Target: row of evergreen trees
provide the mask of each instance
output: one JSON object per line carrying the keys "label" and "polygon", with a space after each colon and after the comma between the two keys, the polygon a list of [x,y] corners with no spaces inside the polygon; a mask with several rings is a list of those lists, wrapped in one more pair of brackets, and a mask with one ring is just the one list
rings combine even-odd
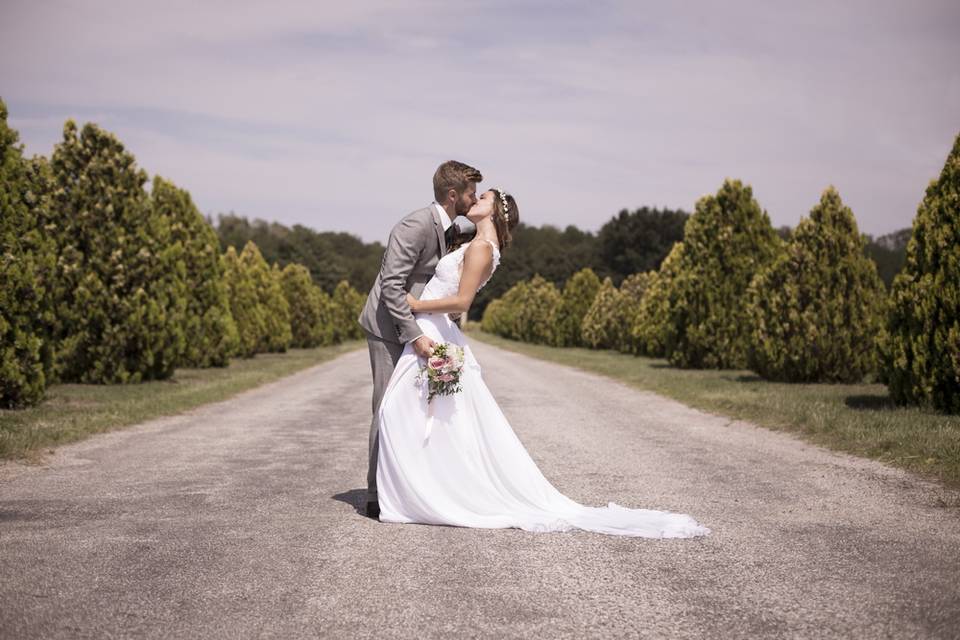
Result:
{"label": "row of evergreen trees", "polygon": [[91,123],[79,129],[73,121],[66,122],[62,139],[50,157],[25,158],[16,132],[7,125],[7,106],[0,100],[0,315],[0,407],[16,408],[39,403],[50,382],[129,383],[170,377],[177,367],[226,366],[231,356],[251,357],[257,353],[328,344],[360,336],[357,318],[363,298],[344,281],[329,295],[315,285],[305,267],[289,263],[283,270],[267,264],[252,241],[241,250],[221,254],[216,233],[196,208],[188,192],[157,176],[147,194],[147,176],[116,137]]}
{"label": "row of evergreen trees", "polygon": [[896,277],[889,296],[873,262],[868,257],[852,211],[842,201],[837,190],[830,186],[786,241],[779,236],[747,185],[728,179],[716,194],[701,198],[685,227],[683,241],[676,243],[659,269],[626,277],[619,288],[608,278],[602,281],[588,268],[568,279],[562,290],[539,276],[519,283],[489,305],[483,317],[482,329],[510,338],[557,346],[585,346],[665,358],[680,368],[752,369],[766,379],[790,382],[857,382],[866,378],[885,381],[897,403],[923,405],[949,412],[960,412],[960,135],[938,180],[931,182],[915,219],[904,270]]}

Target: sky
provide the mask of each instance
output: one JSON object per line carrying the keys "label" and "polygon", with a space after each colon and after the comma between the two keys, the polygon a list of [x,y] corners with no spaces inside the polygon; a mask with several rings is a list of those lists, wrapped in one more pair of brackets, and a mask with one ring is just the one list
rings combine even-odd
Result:
{"label": "sky", "polygon": [[484,187],[501,186],[515,195],[523,222],[595,230],[621,209],[651,206],[692,210],[698,198],[716,191],[728,176],[748,183],[775,226],[794,225],[816,204],[824,188],[834,184],[866,233],[881,235],[910,225],[927,183],[937,177],[960,129],[960,6],[956,0],[791,2],[497,1],[245,2],[4,0],[0,13],[0,93],[28,154],[51,154],[67,118],[94,122],[116,134],[150,175],[161,175],[189,191],[204,214],[226,213],[355,234],[367,241],[385,241],[395,221],[432,201],[432,173],[443,160],[458,159],[482,170]]}

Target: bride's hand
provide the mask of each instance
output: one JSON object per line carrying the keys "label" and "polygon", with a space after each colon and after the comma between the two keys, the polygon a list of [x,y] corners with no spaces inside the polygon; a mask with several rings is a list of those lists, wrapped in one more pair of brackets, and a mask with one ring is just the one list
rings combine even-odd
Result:
{"label": "bride's hand", "polygon": [[406,300],[411,310],[412,311],[416,312],[416,306],[419,301],[409,293],[406,294]]}

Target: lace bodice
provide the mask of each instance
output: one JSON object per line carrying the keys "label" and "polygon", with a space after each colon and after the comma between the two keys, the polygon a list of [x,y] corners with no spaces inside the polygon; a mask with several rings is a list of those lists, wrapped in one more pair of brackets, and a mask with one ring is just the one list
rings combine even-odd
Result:
{"label": "lace bodice", "polygon": [[[470,244],[475,241],[482,242],[486,240],[474,240],[463,245],[442,257],[438,263],[434,275],[425,287],[420,297],[421,300],[438,299],[455,295],[458,291],[465,251]],[[488,241],[493,249],[493,266],[490,276],[478,286],[478,291],[489,281],[498,266],[500,259],[500,251],[494,242]]]}

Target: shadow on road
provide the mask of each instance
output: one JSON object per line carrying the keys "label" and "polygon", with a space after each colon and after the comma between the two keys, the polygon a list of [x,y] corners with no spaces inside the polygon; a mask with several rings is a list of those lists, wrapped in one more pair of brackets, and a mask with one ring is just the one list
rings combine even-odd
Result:
{"label": "shadow on road", "polygon": [[334,494],[331,499],[339,501],[349,505],[360,515],[367,517],[365,509],[365,500],[367,492],[365,489],[352,489],[345,492]]}

